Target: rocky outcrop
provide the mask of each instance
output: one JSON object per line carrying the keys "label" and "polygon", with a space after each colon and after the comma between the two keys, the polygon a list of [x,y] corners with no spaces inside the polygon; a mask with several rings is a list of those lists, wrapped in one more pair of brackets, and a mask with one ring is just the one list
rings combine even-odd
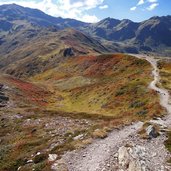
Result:
{"label": "rocky outcrop", "polygon": [[120,171],[148,171],[148,169],[146,165],[145,164],[144,159],[146,151],[144,147],[139,146],[129,147],[127,147],[123,146],[119,148],[118,153],[118,159]]}
{"label": "rocky outcrop", "polygon": [[72,48],[66,48],[63,53],[64,57],[71,56],[75,55],[74,54],[74,52]]}

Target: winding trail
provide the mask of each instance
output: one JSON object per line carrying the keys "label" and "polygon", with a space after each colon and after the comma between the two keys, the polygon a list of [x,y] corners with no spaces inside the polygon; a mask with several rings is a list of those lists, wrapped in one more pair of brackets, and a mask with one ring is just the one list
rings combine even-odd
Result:
{"label": "winding trail", "polygon": [[[166,160],[168,154],[163,144],[166,138],[165,133],[157,138],[150,141],[140,139],[137,135],[137,131],[143,126],[143,122],[138,122],[131,125],[125,127],[119,130],[113,130],[107,138],[99,140],[94,140],[92,144],[81,150],[69,152],[64,155],[62,160],[65,162],[69,171],[116,171],[120,169],[117,166],[117,160],[114,160],[119,148],[120,147],[128,143],[128,142],[136,145],[140,145],[146,148],[147,153],[144,158],[144,161],[148,167],[145,171],[163,171],[167,170],[165,166]],[[167,125],[171,124],[171,106],[169,103],[169,95],[168,91],[162,88],[156,87],[160,80],[159,71],[157,67],[157,61],[155,58],[143,55],[136,55],[132,54],[138,58],[145,59],[150,63],[153,68],[152,75],[153,73],[154,79],[148,87],[158,92],[160,97],[160,104],[167,110],[168,114],[165,119],[152,120],[151,122],[156,122],[160,124]],[[57,163],[54,164],[57,165]]]}
{"label": "winding trail", "polygon": [[153,57],[151,57],[143,55],[133,55],[135,56],[142,59],[146,59],[151,65],[153,68],[153,69],[152,73],[154,77],[154,80],[150,83],[149,88],[154,90],[158,92],[160,97],[160,102],[161,106],[162,106],[166,109],[168,114],[171,115],[171,105],[169,103],[170,97],[169,93],[166,89],[157,87],[157,84],[161,83],[160,82],[160,78],[159,71],[157,66],[157,62],[158,60]]}
{"label": "winding trail", "polygon": [[101,167],[101,165],[105,165],[106,158],[107,159],[111,158],[110,157],[111,152],[115,151],[116,152],[119,147],[124,141],[129,136],[135,133],[136,131],[137,130],[141,128],[143,124],[142,122],[138,122],[133,125],[126,127],[123,129],[119,131],[117,130],[113,131],[107,138],[101,140],[97,140],[95,141],[90,145],[86,148],[78,152],[75,153],[71,152],[66,154],[68,155],[64,156],[64,157],[68,164],[69,171],[96,171],[100,169]]}

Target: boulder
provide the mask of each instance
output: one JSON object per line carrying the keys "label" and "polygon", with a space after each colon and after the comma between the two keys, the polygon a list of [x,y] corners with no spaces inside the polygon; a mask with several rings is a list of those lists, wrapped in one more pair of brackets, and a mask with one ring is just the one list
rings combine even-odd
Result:
{"label": "boulder", "polygon": [[145,148],[137,145],[132,147],[127,147],[123,146],[119,148],[118,152],[118,156],[119,168],[120,170],[129,171],[147,171],[148,169],[144,161],[144,160],[146,157],[146,152]]}
{"label": "boulder", "polygon": [[73,138],[75,140],[81,140],[85,137],[83,136],[85,135],[81,134]]}
{"label": "boulder", "polygon": [[146,133],[149,138],[155,138],[159,136],[159,133],[155,126],[151,125],[149,125],[146,129]]}
{"label": "boulder", "polygon": [[119,165],[124,166],[128,165],[129,163],[129,159],[130,161],[128,151],[126,147],[122,146],[121,148],[120,146],[118,153],[118,157]]}

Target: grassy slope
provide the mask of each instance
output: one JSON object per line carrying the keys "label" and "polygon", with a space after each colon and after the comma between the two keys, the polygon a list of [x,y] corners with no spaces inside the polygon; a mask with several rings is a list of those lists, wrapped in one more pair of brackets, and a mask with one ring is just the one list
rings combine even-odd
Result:
{"label": "grassy slope", "polygon": [[[160,71],[161,79],[162,86],[168,90],[171,95],[171,60],[163,60],[159,62]],[[168,138],[166,142],[165,143],[167,149],[171,152],[171,131],[169,132],[168,133]],[[168,161],[171,162],[171,159]]]}
{"label": "grassy slope", "polygon": [[[45,155],[54,153],[60,155],[66,151],[81,147],[91,142],[92,138],[105,137],[110,128],[129,123],[136,120],[145,120],[158,115],[162,114],[162,110],[158,102],[159,101],[157,93],[147,88],[149,83],[152,79],[151,74],[151,67],[149,63],[144,60],[139,59],[125,55],[119,54],[114,55],[86,56],[68,58],[53,69],[48,70],[31,78],[32,83],[30,83],[9,77],[2,77],[1,82],[11,87],[7,92],[13,102],[11,107],[7,108],[1,109],[0,114],[0,136],[2,141],[0,143],[0,156],[1,160],[0,165],[1,170],[14,170],[24,164],[22,171],[31,170],[35,167],[35,170],[48,170],[51,163],[48,162],[46,157],[37,163],[26,164],[26,160],[34,159],[34,155],[39,151]],[[75,136],[83,134],[83,139],[74,139]]]}
{"label": "grassy slope", "polygon": [[54,94],[49,100],[47,110],[61,110],[67,112],[71,112],[75,113],[80,112],[99,115],[108,116],[114,118],[121,118],[127,120],[131,120],[141,118],[152,117],[156,115],[161,113],[161,109],[159,106],[158,99],[155,92],[147,89],[148,85],[152,78],[150,77],[151,67],[145,60],[141,60],[136,58],[120,54],[114,55],[86,56],[78,57],[73,59],[69,59],[59,66],[52,70],[39,74],[32,78],[32,80],[40,82],[45,82],[54,93]]}
{"label": "grassy slope", "polygon": [[161,80],[162,86],[165,86],[163,87],[170,91],[171,94],[171,60],[164,60],[159,63],[160,70]]}

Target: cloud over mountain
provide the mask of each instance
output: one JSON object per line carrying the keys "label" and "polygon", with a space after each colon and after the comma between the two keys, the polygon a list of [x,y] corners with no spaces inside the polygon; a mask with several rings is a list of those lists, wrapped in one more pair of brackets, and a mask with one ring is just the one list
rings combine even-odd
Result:
{"label": "cloud over mountain", "polygon": [[3,0],[0,2],[0,6],[2,4],[8,3],[6,4],[14,3],[27,7],[36,8],[41,10],[47,13],[48,14],[55,16],[60,16],[64,18],[70,18],[77,19],[82,21],[91,22],[95,22],[99,21],[98,17],[94,15],[88,14],[88,11],[97,7],[99,7],[99,9],[105,9],[109,7],[103,3],[105,0],[63,0],[55,0],[57,1],[50,0],[46,0],[36,1],[32,0],[28,1],[22,0]]}

